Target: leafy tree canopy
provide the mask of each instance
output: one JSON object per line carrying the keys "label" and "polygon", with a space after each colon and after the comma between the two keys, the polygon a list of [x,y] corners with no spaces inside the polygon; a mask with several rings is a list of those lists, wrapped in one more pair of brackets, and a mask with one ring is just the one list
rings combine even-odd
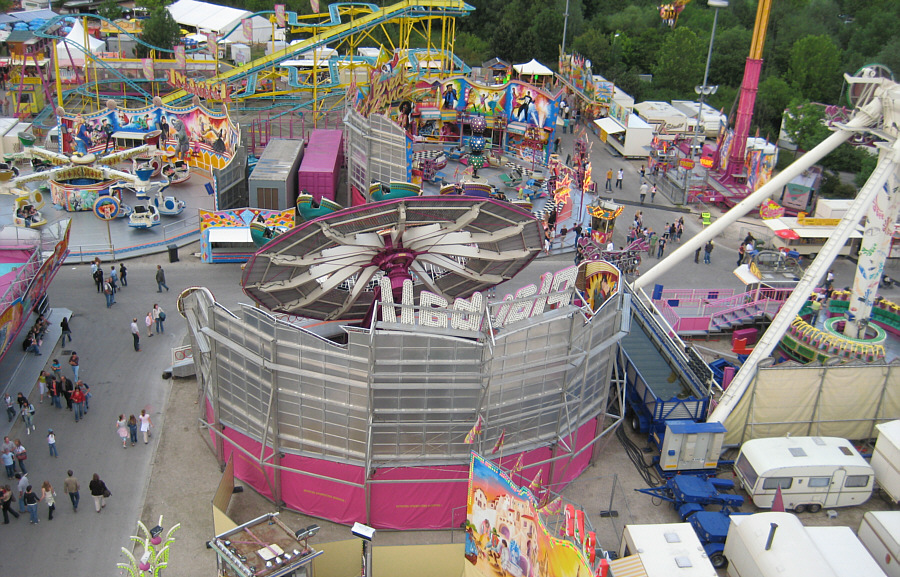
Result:
{"label": "leafy tree canopy", "polygon": [[[140,38],[143,42],[157,48],[172,50],[180,41],[181,36],[180,27],[164,7],[152,9],[151,15],[143,23],[143,29]],[[135,54],[140,58],[146,57],[151,49],[138,43]]]}

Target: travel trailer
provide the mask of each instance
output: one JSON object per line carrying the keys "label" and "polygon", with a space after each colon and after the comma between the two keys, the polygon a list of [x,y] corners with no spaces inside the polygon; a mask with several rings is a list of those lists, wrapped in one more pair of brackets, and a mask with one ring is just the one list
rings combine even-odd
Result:
{"label": "travel trailer", "polygon": [[749,440],[743,444],[734,467],[739,484],[747,493],[756,506],[765,509],[771,508],[777,488],[781,488],[785,508],[800,513],[805,511],[818,512],[823,507],[843,507],[863,504],[871,495],[874,484],[874,470],[848,440],[831,437],[780,437]]}

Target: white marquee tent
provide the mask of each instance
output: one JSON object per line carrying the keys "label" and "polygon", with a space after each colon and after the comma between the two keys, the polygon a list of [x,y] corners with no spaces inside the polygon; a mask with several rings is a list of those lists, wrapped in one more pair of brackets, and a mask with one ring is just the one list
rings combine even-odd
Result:
{"label": "white marquee tent", "polygon": [[234,8],[192,0],[180,0],[166,7],[178,25],[196,28],[200,31],[208,31],[215,32],[221,40],[229,32],[234,31],[227,36],[227,40],[244,43],[262,43],[271,39],[272,25],[268,20],[259,16],[252,17],[253,27],[253,38],[246,38],[241,25],[244,18],[250,17],[251,12]]}
{"label": "white marquee tent", "polygon": [[534,59],[529,62],[524,64],[517,64],[513,66],[514,69],[518,74],[528,76],[553,76],[553,71]]}
{"label": "white marquee tent", "polygon": [[[70,32],[66,37],[68,41],[60,40],[56,45],[56,50],[59,66],[65,68],[74,67],[83,67],[85,62],[85,32],[80,21],[75,19]],[[88,35],[87,38],[91,54],[97,54],[106,50],[106,43],[93,37]]]}

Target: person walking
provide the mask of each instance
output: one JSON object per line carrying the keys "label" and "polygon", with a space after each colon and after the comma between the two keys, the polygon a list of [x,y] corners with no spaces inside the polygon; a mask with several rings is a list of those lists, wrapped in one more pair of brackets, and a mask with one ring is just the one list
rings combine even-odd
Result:
{"label": "person walking", "polygon": [[64,494],[68,495],[73,506],[73,511],[77,513],[80,497],[80,485],[76,477],[75,478],[72,470],[67,470],[67,477],[64,481]]}
{"label": "person walking", "polygon": [[90,392],[90,386],[80,380],[76,383],[76,387],[80,388],[84,396],[84,414],[86,415],[89,410],[89,402],[93,395]]}
{"label": "person walking", "polygon": [[144,320],[145,325],[147,329],[147,336],[150,337],[154,336],[152,330],[153,322],[153,314],[151,310],[147,314]]}
{"label": "person walking", "polygon": [[704,263],[708,265],[711,263],[711,254],[714,249],[714,242],[711,240],[706,243],[704,247]]}
{"label": "person walking", "polygon": [[127,423],[131,445],[134,447],[138,439],[138,423],[136,418],[134,414],[130,415]]}
{"label": "person walking", "polygon": [[51,367],[52,373],[56,380],[61,380],[61,367],[60,363],[57,358],[52,360]]}
{"label": "person walking", "polygon": [[127,268],[124,263],[120,263],[119,270],[119,278],[121,282],[121,287],[127,287]]}
{"label": "person walking", "polygon": [[612,185],[613,171],[610,167],[606,173],[606,177],[605,190],[612,191]]}
{"label": "person walking", "polygon": [[111,495],[111,493],[106,486],[104,482],[100,479],[99,474],[94,473],[92,479],[89,484],[89,489],[95,505],[95,511],[99,514],[106,504],[105,499]]}
{"label": "person walking", "polygon": [[617,172],[616,178],[616,182],[615,184],[616,188],[622,189],[623,187],[623,183],[624,171],[621,167]]}
{"label": "person walking", "polygon": [[144,443],[148,445],[148,439],[151,435],[150,430],[153,425],[150,416],[146,414],[146,410],[142,409],[139,417],[138,417],[140,424],[140,431],[142,432]]}
{"label": "person walking", "polygon": [[639,189],[640,204],[644,204],[645,199],[650,187],[646,181],[641,183],[640,190]]}
{"label": "person walking", "polygon": [[701,252],[704,248],[702,246],[698,246],[695,252],[694,261],[697,264],[699,264],[699,260]]}
{"label": "person walking", "polygon": [[744,258],[745,250],[745,245],[741,244],[741,245],[738,250],[738,258],[736,262],[736,266],[740,266],[742,263]]}
{"label": "person walking", "polygon": [[56,445],[56,438],[54,433],[52,429],[48,429],[48,435],[47,439],[49,450],[50,456],[58,458],[58,453]]}
{"label": "person walking", "polygon": [[76,386],[71,395],[74,412],[75,421],[76,423],[84,418],[84,393],[81,388]]}
{"label": "person walking", "polygon": [[32,484],[27,486],[23,496],[23,499],[31,519],[29,523],[34,524],[39,523],[38,512],[38,504],[41,500],[33,490]]}
{"label": "person walking", "polygon": [[15,474],[15,442],[11,441],[9,436],[5,436],[2,444],[0,444],[0,451],[6,452],[10,454],[13,460],[13,468],[12,473]]}
{"label": "person walking", "polygon": [[23,475],[27,475],[27,470],[25,466],[25,462],[27,459],[27,452],[26,448],[22,445],[19,439],[14,440],[15,445],[14,454],[19,467]]}
{"label": "person walking", "polygon": [[818,321],[819,315],[821,311],[822,307],[822,302],[820,296],[813,296],[810,298],[811,302],[811,307],[812,315],[811,320],[809,324],[815,327]]}
{"label": "person walking", "polygon": [[651,203],[655,203],[655,197],[657,193],[658,189],[656,184],[653,184],[650,190],[651,196]]}
{"label": "person walking", "polygon": [[114,295],[111,280],[107,278],[103,285],[103,293],[106,299],[106,307],[109,308],[115,303]]}
{"label": "person walking", "polygon": [[45,480],[42,484],[42,492],[40,500],[47,502],[49,510],[49,520],[53,520],[53,516],[55,509],[55,498],[56,494],[49,481]]}
{"label": "person walking", "polygon": [[124,414],[120,414],[116,424],[117,435],[118,434],[122,441],[122,445],[123,449],[127,448],[126,446],[129,434],[126,420]]}
{"label": "person walking", "polygon": [[13,515],[17,520],[20,516],[18,512],[12,509],[13,492],[10,485],[6,484],[2,489],[2,494],[0,494],[0,505],[2,505],[2,509],[4,521],[4,524],[9,524],[9,514]]}
{"label": "person walking", "polygon": [[102,269],[98,266],[96,270],[91,274],[94,280],[97,287],[97,292],[100,293],[102,292],[103,278],[103,273]]}
{"label": "person walking", "polygon": [[14,403],[12,398],[10,394],[6,392],[4,399],[6,410],[8,418],[8,422],[12,422],[16,415],[16,411]]}
{"label": "person walking", "polygon": [[26,489],[30,484],[26,473],[16,473],[15,477],[17,481],[18,501],[18,511],[23,514],[27,512],[24,500],[24,494]]}
{"label": "person walking", "polygon": [[157,265],[157,269],[155,277],[158,287],[157,292],[162,292],[162,288],[165,288],[167,292],[170,288],[166,285],[165,274],[164,270],[161,265]]}
{"label": "person walking", "polygon": [[166,313],[158,304],[154,304],[152,311],[153,318],[155,322],[155,329],[158,334],[164,333],[164,322],[166,318]]}
{"label": "person walking", "polygon": [[6,471],[7,479],[12,479],[15,473],[14,457],[12,452],[4,448],[0,454],[0,458],[1,459]]}
{"label": "person walking", "polygon": [[657,244],[657,259],[661,259],[664,254],[667,241],[667,236],[663,235],[665,236],[660,237]]}
{"label": "person walking", "polygon": [[22,413],[23,419],[25,423],[26,429],[26,434],[30,435],[32,431],[37,430],[33,422],[33,418],[35,413],[35,409],[30,402],[26,401],[25,405],[23,408]]}
{"label": "person walking", "polygon": [[75,380],[77,381],[79,378],[79,364],[80,360],[78,356],[76,351],[73,350],[68,361],[68,363],[72,368]]}
{"label": "person walking", "polygon": [[109,276],[114,296],[118,291],[118,277],[115,265],[112,265],[110,271]]}
{"label": "person walking", "polygon": [[140,352],[140,334],[139,329],[137,323],[137,318],[133,318],[133,320],[130,326],[131,331],[133,338],[133,347],[136,352]]}
{"label": "person walking", "polygon": [[72,394],[74,391],[74,386],[72,380],[65,376],[62,385],[62,391],[66,401],[67,406],[67,410],[71,411],[73,410],[72,399]]}
{"label": "person walking", "polygon": [[65,346],[67,337],[70,343],[72,340],[71,331],[68,318],[63,315],[60,325],[62,332],[62,345]]}

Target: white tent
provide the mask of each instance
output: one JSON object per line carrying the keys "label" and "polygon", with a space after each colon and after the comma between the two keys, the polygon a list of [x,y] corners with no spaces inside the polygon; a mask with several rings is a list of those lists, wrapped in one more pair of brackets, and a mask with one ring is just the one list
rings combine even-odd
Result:
{"label": "white tent", "polygon": [[543,76],[553,76],[553,71],[534,59],[529,62],[524,64],[517,64],[513,66],[514,70],[520,75]]}
{"label": "white tent", "polygon": [[[80,21],[76,19],[72,26],[72,30],[66,37],[68,42],[63,40],[59,41],[56,46],[56,51],[58,62],[60,67],[83,67],[85,60],[85,32]],[[93,37],[88,35],[87,38],[89,45],[90,53],[97,54],[106,50],[106,43]]]}
{"label": "white tent", "polygon": [[242,20],[249,17],[252,13],[248,11],[194,0],[180,0],[166,7],[174,20],[183,27],[193,27],[199,30],[215,32],[221,40],[228,33],[227,39],[234,42],[259,43],[271,40],[272,24],[264,18],[257,16],[251,18],[253,25],[253,38],[245,38],[242,27]]}

